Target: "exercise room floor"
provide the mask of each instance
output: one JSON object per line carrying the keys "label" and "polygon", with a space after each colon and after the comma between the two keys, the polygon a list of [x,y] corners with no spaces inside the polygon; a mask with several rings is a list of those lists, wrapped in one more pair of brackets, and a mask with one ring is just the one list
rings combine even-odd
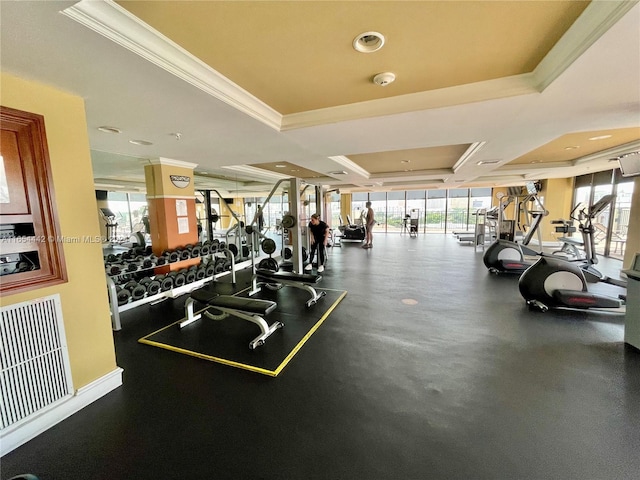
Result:
{"label": "exercise room floor", "polygon": [[[184,299],[154,306],[144,306],[122,314],[123,331],[114,333],[118,365],[124,369],[124,385],[2,458],[2,479],[30,471],[44,480],[107,479],[408,479],[556,479],[640,479],[640,351],[623,344],[624,317],[590,313],[530,312],[518,292],[517,277],[490,275],[482,262],[482,253],[448,235],[375,235],[373,249],[363,250],[358,243],[343,243],[343,247],[332,249],[321,286],[349,293],[276,378],[137,343],[139,338],[181,318]],[[617,274],[622,262],[608,260],[599,266]]]}

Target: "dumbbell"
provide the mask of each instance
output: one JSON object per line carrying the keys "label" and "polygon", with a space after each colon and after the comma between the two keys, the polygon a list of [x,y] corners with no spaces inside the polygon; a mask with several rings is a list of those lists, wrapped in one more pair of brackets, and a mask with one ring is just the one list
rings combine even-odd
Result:
{"label": "dumbbell", "polygon": [[174,271],[169,274],[169,278],[172,278],[174,287],[180,287],[184,285],[185,285],[186,281],[185,275],[183,273],[177,272]]}
{"label": "dumbbell", "polygon": [[161,289],[161,285],[160,281],[153,279],[149,277],[145,277],[140,280],[139,284],[145,287],[146,291],[148,295],[156,295]]}
{"label": "dumbbell", "polygon": [[186,283],[191,283],[195,282],[197,278],[196,271],[190,270],[185,274],[185,277]]}
{"label": "dumbbell", "polygon": [[221,273],[225,271],[225,267],[226,259],[222,258],[218,258],[215,260],[214,269],[214,273],[216,274]]}
{"label": "dumbbell", "polygon": [[210,261],[206,264],[205,271],[206,277],[211,277],[216,273],[215,270],[215,263],[214,261]]}
{"label": "dumbbell", "polygon": [[196,273],[196,280],[200,280],[204,279],[207,275],[206,274],[206,269],[203,263],[197,268]]}
{"label": "dumbbell", "polygon": [[133,280],[131,280],[125,284],[123,288],[129,291],[131,295],[132,300],[135,301],[142,299],[146,293],[146,289],[144,286]]}
{"label": "dumbbell", "polygon": [[131,300],[131,295],[129,291],[120,286],[116,286],[116,293],[118,306],[120,306],[124,305],[129,302],[130,298]]}
{"label": "dumbbell", "polygon": [[172,277],[168,275],[159,275],[155,277],[155,280],[159,281],[161,286],[161,291],[167,291],[173,288],[174,283],[173,282],[173,277]]}

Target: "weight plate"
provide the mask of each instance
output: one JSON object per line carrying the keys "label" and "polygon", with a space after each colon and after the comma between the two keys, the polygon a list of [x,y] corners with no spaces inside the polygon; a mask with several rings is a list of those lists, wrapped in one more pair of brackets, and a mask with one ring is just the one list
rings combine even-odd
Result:
{"label": "weight plate", "polygon": [[281,222],[282,227],[288,229],[294,227],[296,223],[296,219],[293,215],[287,214],[289,215],[284,215],[284,216]]}
{"label": "weight plate", "polygon": [[261,242],[261,246],[264,253],[270,255],[275,252],[276,248],[276,244],[274,240],[272,239],[266,238]]}

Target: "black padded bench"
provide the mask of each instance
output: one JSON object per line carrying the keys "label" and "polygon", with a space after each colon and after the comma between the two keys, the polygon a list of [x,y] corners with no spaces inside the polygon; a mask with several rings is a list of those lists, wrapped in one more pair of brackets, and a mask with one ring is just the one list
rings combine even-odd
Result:
{"label": "black padded bench", "polygon": [[[221,295],[206,288],[201,288],[191,292],[190,296],[185,303],[185,320],[181,322],[178,327],[182,328],[200,319],[203,315],[194,313],[194,303],[198,302],[207,306],[203,312],[208,318],[215,320],[221,320],[229,316],[234,316],[254,323],[260,327],[262,333],[250,342],[249,348],[253,349],[264,344],[265,340],[278,329],[284,327],[283,323],[276,321],[270,327],[263,317],[267,315],[277,307],[276,303],[272,301],[225,295]],[[214,311],[221,312],[216,314]]]}
{"label": "black padded bench", "polygon": [[[306,274],[301,274],[292,272],[280,271],[274,271],[263,269],[258,269],[254,278],[267,287],[274,290],[282,288],[284,286],[289,286],[304,290],[310,293],[311,297],[306,303],[307,308],[315,304],[323,296],[327,293],[323,291],[319,293],[311,286],[318,283],[322,280],[322,275]],[[254,284],[254,292],[258,291],[257,284]]]}

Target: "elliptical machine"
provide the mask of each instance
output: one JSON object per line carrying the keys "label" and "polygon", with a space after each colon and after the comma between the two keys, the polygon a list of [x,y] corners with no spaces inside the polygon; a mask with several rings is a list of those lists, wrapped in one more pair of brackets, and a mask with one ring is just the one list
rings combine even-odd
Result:
{"label": "elliptical machine", "polygon": [[529,307],[545,312],[551,308],[556,309],[600,310],[618,313],[624,313],[624,295],[619,295],[618,298],[589,292],[587,283],[604,282],[620,287],[626,288],[626,282],[613,279],[604,275],[594,268],[592,264],[597,263],[594,247],[594,234],[593,219],[606,208],[614,200],[614,195],[607,195],[590,207],[587,213],[583,212],[585,219],[580,227],[584,240],[584,246],[588,261],[588,265],[581,265],[552,256],[543,256],[524,272],[519,279],[519,290]]}
{"label": "elliptical machine", "polygon": [[[504,210],[513,200],[514,196],[503,196],[500,200],[500,207],[498,224],[500,228],[499,238],[486,249],[483,258],[484,263],[491,273],[508,273],[521,274],[532,265],[534,261],[527,261],[524,256],[536,256],[542,254],[527,246],[536,232],[538,236],[538,241],[541,249],[542,241],[539,228],[542,220],[548,213],[540,201],[534,189],[518,203],[516,215],[518,217],[521,206],[525,214],[533,218],[526,235],[521,243],[515,242],[514,229],[515,221],[506,221],[502,219]],[[526,206],[530,202],[536,203],[536,210],[531,210]]]}

